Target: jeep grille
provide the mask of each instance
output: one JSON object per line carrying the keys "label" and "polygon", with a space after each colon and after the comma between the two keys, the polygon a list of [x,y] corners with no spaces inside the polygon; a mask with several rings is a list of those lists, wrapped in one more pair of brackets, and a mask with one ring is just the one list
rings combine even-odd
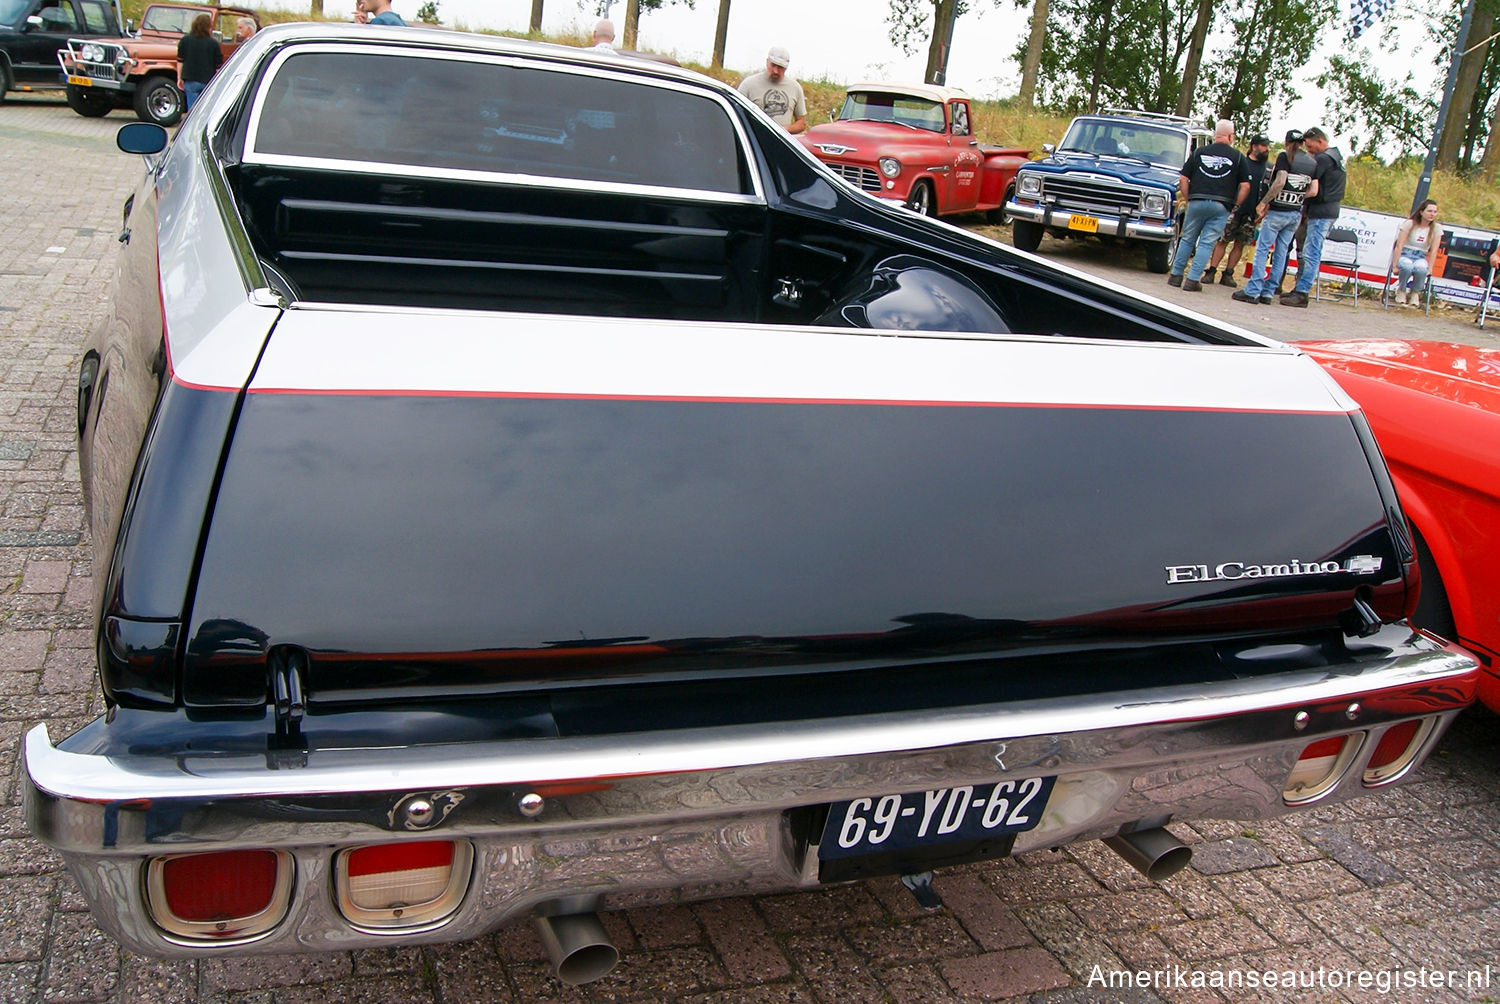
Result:
{"label": "jeep grille", "polygon": [[1085,211],[1094,215],[1114,216],[1139,212],[1141,192],[1138,188],[1104,181],[1063,176],[1059,177],[1045,177],[1043,181],[1044,199],[1061,209]]}
{"label": "jeep grille", "polygon": [[865,191],[878,192],[881,188],[879,175],[873,168],[840,164],[828,164],[829,167],[850,183]]}
{"label": "jeep grille", "polygon": [[69,45],[69,51],[72,58],[72,73],[98,80],[118,81],[120,77],[115,67],[124,50],[118,46],[96,43],[87,43],[103,50],[103,58],[99,61],[87,61],[82,58],[82,46],[74,44]]}

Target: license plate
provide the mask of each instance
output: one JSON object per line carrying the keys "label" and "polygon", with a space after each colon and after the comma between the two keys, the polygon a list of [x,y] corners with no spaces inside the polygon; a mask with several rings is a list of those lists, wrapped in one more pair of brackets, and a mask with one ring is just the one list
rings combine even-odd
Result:
{"label": "license plate", "polygon": [[1030,830],[1039,824],[1056,778],[1049,777],[999,781],[992,784],[960,786],[905,794],[856,799],[832,804],[819,848],[819,858],[826,860],[895,851],[961,841],[972,841]]}
{"label": "license plate", "polygon": [[1082,214],[1071,214],[1069,218],[1068,229],[1092,233],[1097,233],[1099,224],[1098,217]]}
{"label": "license plate", "polygon": [[89,77],[74,75],[67,75],[67,83],[71,85],[82,86],[88,87],[93,85],[93,80]]}

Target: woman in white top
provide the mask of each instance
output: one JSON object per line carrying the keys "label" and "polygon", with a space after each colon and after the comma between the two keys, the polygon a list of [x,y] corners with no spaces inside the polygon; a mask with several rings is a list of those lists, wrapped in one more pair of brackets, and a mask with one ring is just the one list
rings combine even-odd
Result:
{"label": "woman in white top", "polygon": [[1418,305],[1426,280],[1432,269],[1438,250],[1441,232],[1437,219],[1438,206],[1434,199],[1425,199],[1400,226],[1394,244],[1389,272],[1399,276],[1395,286],[1395,302],[1401,305]]}

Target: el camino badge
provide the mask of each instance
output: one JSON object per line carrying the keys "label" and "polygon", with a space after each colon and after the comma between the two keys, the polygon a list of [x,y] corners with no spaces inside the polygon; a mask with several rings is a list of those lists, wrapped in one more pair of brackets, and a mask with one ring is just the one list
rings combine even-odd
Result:
{"label": "el camino badge", "polygon": [[1231,561],[1212,566],[1202,564],[1165,566],[1167,584],[1271,578],[1289,578],[1333,574],[1344,572],[1363,575],[1378,572],[1383,564],[1383,558],[1367,555],[1356,555],[1341,563],[1333,561],[1292,562],[1276,564],[1250,564]]}
{"label": "el camino badge", "polygon": [[838,156],[855,151],[856,148],[833,144],[815,144],[819,150],[828,155],[833,156]]}

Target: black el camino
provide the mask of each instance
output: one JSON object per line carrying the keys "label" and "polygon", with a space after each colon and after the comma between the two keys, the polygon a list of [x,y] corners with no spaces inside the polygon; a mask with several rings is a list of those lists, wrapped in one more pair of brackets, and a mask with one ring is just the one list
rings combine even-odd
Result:
{"label": "black el camino", "polygon": [[81,465],[94,540],[98,669],[109,713],[66,737],[38,724],[24,742],[27,818],[35,836],[62,853],[102,928],[137,952],[183,958],[459,940],[534,918],[564,981],[595,979],[616,961],[598,910],[900,874],[923,896],[934,867],[1100,839],[1156,877],[1188,858],[1164,825],[1177,819],[1273,817],[1406,779],[1475,691],[1475,662],[1407,624],[1418,590],[1412,542],[1384,464],[1358,407],[1305,355],[869,198],[836,177],[732,90],[694,72],[627,56],[456,33],[342,25],[284,25],[261,31],[226,65],[171,143],[151,124],[125,126],[121,147],[147,155],[145,178],[126,204],[119,278],[78,370]]}

